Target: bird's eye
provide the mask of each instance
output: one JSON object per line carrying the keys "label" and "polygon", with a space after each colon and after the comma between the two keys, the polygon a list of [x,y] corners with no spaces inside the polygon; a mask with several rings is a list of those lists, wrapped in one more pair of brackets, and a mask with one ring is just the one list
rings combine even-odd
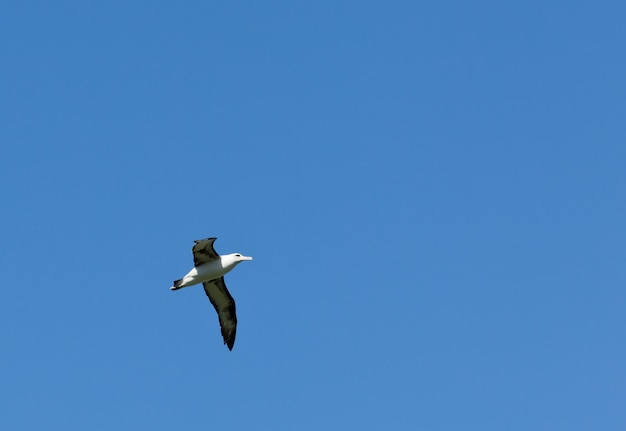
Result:
{"label": "bird's eye", "polygon": [[240,254],[236,254],[237,257],[241,257],[241,255]]}

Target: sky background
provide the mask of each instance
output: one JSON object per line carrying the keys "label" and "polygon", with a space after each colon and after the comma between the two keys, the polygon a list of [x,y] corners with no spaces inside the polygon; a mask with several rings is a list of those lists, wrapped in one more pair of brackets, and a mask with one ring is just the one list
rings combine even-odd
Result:
{"label": "sky background", "polygon": [[[2,297],[0,301],[0,426],[8,430],[325,430],[621,430],[626,428],[626,227],[626,78],[624,3],[617,1],[385,1],[294,2],[26,1],[0,5],[0,192]],[[253,257],[225,277],[237,304],[239,327],[233,352],[223,346],[216,315],[200,285],[172,293],[168,288],[191,268],[193,240],[215,236],[219,253],[240,252]]]}

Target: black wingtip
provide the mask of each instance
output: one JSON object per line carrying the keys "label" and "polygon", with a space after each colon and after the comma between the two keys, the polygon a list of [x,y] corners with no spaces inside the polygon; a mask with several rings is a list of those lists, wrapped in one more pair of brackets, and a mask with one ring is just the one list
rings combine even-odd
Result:
{"label": "black wingtip", "polygon": [[212,241],[210,240],[214,241],[218,238],[216,237],[209,237],[211,238],[206,238],[198,240],[194,240],[195,245],[196,244],[203,241]]}
{"label": "black wingtip", "polygon": [[228,348],[231,352],[233,348],[235,343],[236,333],[236,328],[229,333],[223,334],[224,343]]}
{"label": "black wingtip", "polygon": [[224,339],[224,343],[228,348],[231,352],[232,350],[235,342],[235,338],[234,336],[230,336],[230,337]]}

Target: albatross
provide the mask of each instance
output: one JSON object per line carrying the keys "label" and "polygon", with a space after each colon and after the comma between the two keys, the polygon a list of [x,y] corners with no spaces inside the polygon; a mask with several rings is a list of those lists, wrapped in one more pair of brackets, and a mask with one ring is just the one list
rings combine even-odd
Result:
{"label": "albatross", "polygon": [[242,261],[252,260],[252,257],[245,256],[239,253],[234,253],[220,256],[213,247],[216,237],[194,241],[192,249],[194,260],[194,266],[183,278],[174,281],[170,290],[178,290],[190,286],[202,283],[206,294],[217,312],[224,343],[232,351],[235,340],[237,323],[235,302],[227,288],[223,276],[230,271]]}

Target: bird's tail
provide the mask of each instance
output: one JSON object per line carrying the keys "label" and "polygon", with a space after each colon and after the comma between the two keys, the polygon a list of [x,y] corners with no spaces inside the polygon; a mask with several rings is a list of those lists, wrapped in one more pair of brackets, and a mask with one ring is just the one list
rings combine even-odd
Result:
{"label": "bird's tail", "polygon": [[182,288],[182,279],[178,279],[180,280],[176,280],[173,282],[173,286],[169,289],[172,290],[177,290],[181,288]]}

